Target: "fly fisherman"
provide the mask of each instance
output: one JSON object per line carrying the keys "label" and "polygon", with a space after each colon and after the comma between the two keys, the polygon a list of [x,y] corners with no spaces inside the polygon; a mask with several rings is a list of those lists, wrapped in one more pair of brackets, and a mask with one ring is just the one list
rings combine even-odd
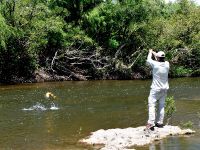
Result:
{"label": "fly fisherman", "polygon": [[[148,109],[149,113],[148,114],[149,116],[148,121],[146,127],[147,130],[154,130],[154,126],[159,127],[163,127],[164,113],[165,100],[167,95],[167,90],[169,89],[168,78],[169,66],[169,62],[167,61],[165,61],[165,54],[162,50],[157,53],[150,49],[148,55],[147,60],[147,64],[151,66],[152,70],[153,77],[153,81],[152,81],[150,93],[148,99]],[[156,103],[158,100],[158,111],[156,115]],[[155,60],[152,59],[152,56],[154,56]]]}

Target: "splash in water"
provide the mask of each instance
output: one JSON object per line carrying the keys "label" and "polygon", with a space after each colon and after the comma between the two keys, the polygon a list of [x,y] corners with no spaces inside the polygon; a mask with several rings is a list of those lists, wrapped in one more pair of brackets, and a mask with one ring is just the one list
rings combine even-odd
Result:
{"label": "splash in water", "polygon": [[36,105],[33,106],[28,108],[24,108],[21,110],[30,111],[35,110],[40,111],[44,111],[49,109],[52,110],[58,110],[59,108],[60,107],[56,106],[52,101],[51,104],[50,108],[45,107],[44,105],[38,102],[37,101]]}
{"label": "splash in water", "polygon": [[53,110],[58,110],[59,109],[58,106],[56,106],[54,102],[51,102],[51,106],[50,109]]}
{"label": "splash in water", "polygon": [[37,102],[36,105],[33,106],[28,108],[23,108],[23,110],[29,110],[27,111],[34,110],[39,110],[44,111],[48,109],[43,105],[41,103]]}

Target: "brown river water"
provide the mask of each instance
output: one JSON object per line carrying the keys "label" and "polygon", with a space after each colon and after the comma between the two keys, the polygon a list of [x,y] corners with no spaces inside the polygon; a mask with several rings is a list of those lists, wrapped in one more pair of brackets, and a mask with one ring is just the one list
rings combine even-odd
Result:
{"label": "brown river water", "polygon": [[[0,150],[86,150],[95,149],[78,143],[78,140],[87,136],[92,132],[101,129],[136,127],[145,125],[147,118],[147,109],[146,102],[149,92],[151,80],[107,80],[103,81],[78,81],[56,82],[30,84],[8,85],[0,85]],[[193,122],[193,129],[197,132],[193,135],[188,137],[170,137],[150,145],[138,148],[140,150],[200,150],[200,116],[198,112],[200,113],[200,78],[180,78],[178,79],[170,79],[170,88],[168,94],[170,96],[174,96],[176,103],[177,110],[172,119],[171,125],[179,125],[189,121]],[[49,91],[58,97],[54,100],[49,100],[43,95]]]}

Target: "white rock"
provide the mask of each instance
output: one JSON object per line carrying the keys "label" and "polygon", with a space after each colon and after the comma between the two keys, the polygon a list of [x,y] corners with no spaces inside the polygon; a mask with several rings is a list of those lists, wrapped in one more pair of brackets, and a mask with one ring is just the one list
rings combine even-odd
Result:
{"label": "white rock", "polygon": [[128,149],[128,147],[139,146],[141,146],[149,144],[153,142],[153,141],[160,140],[168,136],[173,135],[179,135],[192,134],[196,132],[190,129],[186,129],[182,130],[177,126],[171,126],[167,125],[162,128],[157,128],[156,126],[154,131],[144,131],[145,127],[146,126],[143,126],[135,128],[131,128],[119,129],[120,128],[115,129],[111,129],[105,130],[101,129],[95,132],[92,132],[90,136],[81,140],[78,142],[90,145],[104,145],[104,147],[100,149],[103,150],[134,150],[132,149]]}

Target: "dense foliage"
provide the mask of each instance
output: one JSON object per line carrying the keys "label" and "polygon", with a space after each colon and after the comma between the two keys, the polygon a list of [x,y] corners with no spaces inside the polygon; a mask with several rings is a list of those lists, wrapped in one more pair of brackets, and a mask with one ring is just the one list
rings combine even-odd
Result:
{"label": "dense foliage", "polygon": [[170,61],[171,67],[170,77],[175,77],[192,75],[193,76],[200,76],[200,7],[193,2],[188,0],[179,0],[175,3],[166,3],[162,0],[21,0],[17,1],[13,0],[0,0],[0,82],[5,82],[26,81],[35,77],[38,70],[42,71],[60,79],[76,80],[99,79],[121,79],[146,78],[150,76],[149,70],[145,63],[147,54],[149,48],[153,48],[155,51],[162,50],[166,52],[168,61]]}

